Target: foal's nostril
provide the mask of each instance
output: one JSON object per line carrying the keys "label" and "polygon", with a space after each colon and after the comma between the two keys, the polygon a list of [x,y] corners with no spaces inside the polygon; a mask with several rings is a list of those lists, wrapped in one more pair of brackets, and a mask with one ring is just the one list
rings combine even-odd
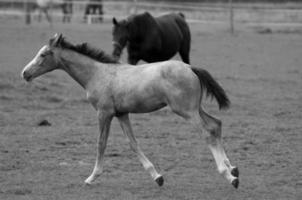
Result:
{"label": "foal's nostril", "polygon": [[27,72],[26,71],[22,71],[21,76],[21,77],[25,79]]}

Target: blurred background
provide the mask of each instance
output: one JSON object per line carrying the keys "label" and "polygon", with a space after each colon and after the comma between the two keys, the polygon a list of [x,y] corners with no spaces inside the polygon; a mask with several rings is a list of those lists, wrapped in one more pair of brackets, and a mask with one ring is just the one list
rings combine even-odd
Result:
{"label": "blurred background", "polygon": [[0,15],[14,16],[24,20],[24,23],[30,24],[39,19],[40,13],[44,19],[47,11],[50,19],[54,22],[66,22],[79,23],[83,22],[91,24],[103,21],[111,20],[113,16],[124,18],[128,15],[148,11],[156,16],[168,12],[183,12],[189,22],[194,23],[219,24],[228,26],[232,32],[237,24],[244,24],[250,26],[257,24],[264,25],[268,25],[273,27],[280,26],[300,26],[302,21],[302,6],[301,1],[297,0],[190,0],[186,1],[176,0],[0,0]]}

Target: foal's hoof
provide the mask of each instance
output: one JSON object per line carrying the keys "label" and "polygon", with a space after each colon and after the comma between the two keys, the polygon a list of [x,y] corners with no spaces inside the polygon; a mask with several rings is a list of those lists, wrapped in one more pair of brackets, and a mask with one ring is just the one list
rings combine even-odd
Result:
{"label": "foal's hoof", "polygon": [[239,176],[239,171],[237,167],[236,167],[232,169],[231,172],[231,173],[233,176],[238,178]]}
{"label": "foal's hoof", "polygon": [[92,184],[88,182],[84,182],[84,186],[87,187],[91,186]]}
{"label": "foal's hoof", "polygon": [[160,186],[162,186],[164,184],[164,180],[162,176],[159,176],[159,177],[155,179],[156,183]]}
{"label": "foal's hoof", "polygon": [[239,185],[239,179],[237,178],[232,181],[232,185],[237,189]]}
{"label": "foal's hoof", "polygon": [[86,179],[84,183],[86,187],[87,186],[90,186],[92,183],[92,181],[87,181]]}

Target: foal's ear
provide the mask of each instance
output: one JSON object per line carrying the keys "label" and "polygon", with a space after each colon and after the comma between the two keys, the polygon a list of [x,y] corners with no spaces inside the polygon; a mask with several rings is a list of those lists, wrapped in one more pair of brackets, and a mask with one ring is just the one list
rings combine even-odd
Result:
{"label": "foal's ear", "polygon": [[60,41],[62,38],[63,37],[61,33],[60,34],[56,33],[53,38],[51,42],[51,46],[57,46],[60,42]]}
{"label": "foal's ear", "polygon": [[113,17],[112,21],[114,25],[118,25],[118,23],[115,17]]}

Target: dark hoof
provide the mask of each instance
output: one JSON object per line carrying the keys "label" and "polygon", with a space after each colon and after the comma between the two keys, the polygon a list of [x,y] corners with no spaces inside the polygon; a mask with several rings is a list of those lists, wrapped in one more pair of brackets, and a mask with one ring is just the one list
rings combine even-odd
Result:
{"label": "dark hoof", "polygon": [[161,186],[164,184],[164,180],[162,176],[159,177],[155,179],[155,180],[158,185]]}
{"label": "dark hoof", "polygon": [[232,181],[232,185],[237,189],[239,185],[239,179],[237,178]]}
{"label": "dark hoof", "polygon": [[239,176],[239,171],[237,167],[236,167],[232,169],[231,172],[231,173],[233,176],[238,178]]}

